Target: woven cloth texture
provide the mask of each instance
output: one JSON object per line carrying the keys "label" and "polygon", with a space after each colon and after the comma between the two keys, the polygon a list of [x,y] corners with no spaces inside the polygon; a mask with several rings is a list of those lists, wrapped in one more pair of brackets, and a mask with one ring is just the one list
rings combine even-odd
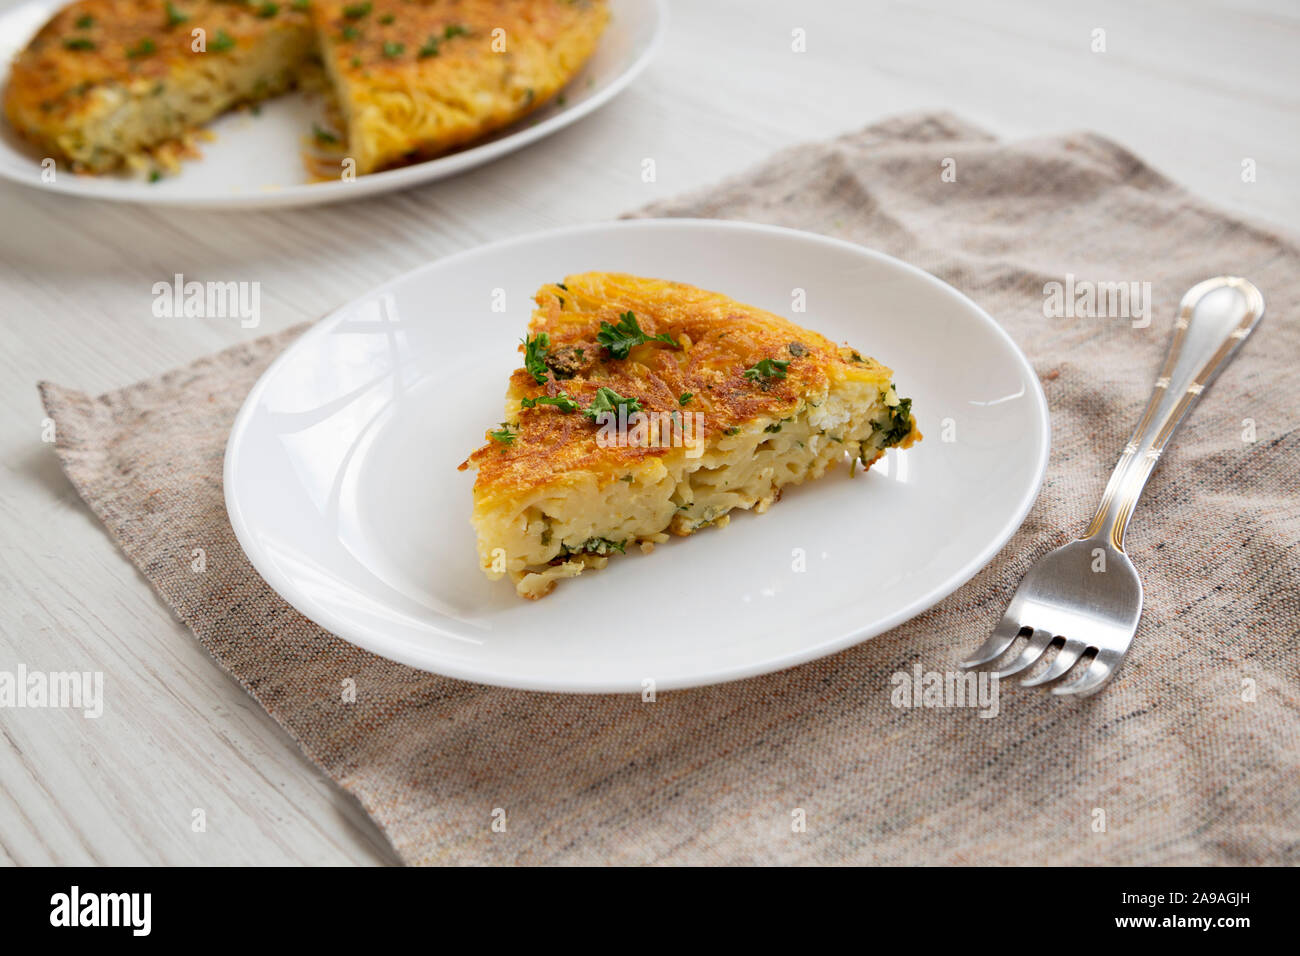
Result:
{"label": "woven cloth texture", "polygon": [[[903,116],[828,142],[796,146],[737,178],[636,215],[709,217],[780,224],[850,240],[900,257],[951,283],[989,311],[1023,348],[1043,381],[1053,422],[1053,447],[1042,495],[1010,544],[962,590],[905,625],[837,655],[765,677],[657,696],[569,696],[499,689],[426,674],[364,652],[322,630],[289,607],[253,571],[230,529],[221,493],[224,443],[247,390],[302,326],[228,350],[152,380],[94,398],[47,382],[40,385],[65,472],[120,546],[202,644],[334,781],[357,797],[408,864],[642,864],[1163,864],[1300,863],[1300,431],[1299,329],[1300,251],[1294,238],[1203,204],[1112,141],[1086,133],[1005,143],[946,113]],[[1187,420],[1151,481],[1129,532],[1128,548],[1146,586],[1146,609],[1130,654],[1112,684],[1094,699],[1066,702],[1003,682],[998,717],[983,720],[975,708],[895,707],[890,677],[903,670],[950,671],[990,631],[1029,564],[1082,529],[1147,398],[1183,291],[1219,273],[1246,275],[1265,292],[1269,315]],[[1137,330],[1128,319],[1044,318],[1044,285],[1070,275],[1082,280],[1151,282],[1151,327]],[[193,543],[207,548],[207,572],[190,570]],[[343,679],[356,681],[356,702],[342,701]],[[492,831],[494,809],[506,810],[506,832]]]}

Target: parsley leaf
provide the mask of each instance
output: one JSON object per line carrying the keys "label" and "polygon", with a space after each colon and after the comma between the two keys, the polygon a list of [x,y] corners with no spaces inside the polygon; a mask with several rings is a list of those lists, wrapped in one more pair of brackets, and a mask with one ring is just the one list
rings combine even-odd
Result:
{"label": "parsley leaf", "polygon": [[613,390],[607,387],[599,387],[596,395],[590,406],[584,412],[585,416],[593,421],[598,421],[601,415],[608,413],[617,415],[620,409],[625,409],[629,416],[634,413],[640,411],[642,407],[637,399],[630,397],[623,397]]}
{"label": "parsley leaf", "polygon": [[893,409],[889,428],[884,432],[881,447],[888,447],[898,444],[910,433],[913,424],[910,412],[912,402],[911,398],[903,398]]}
{"label": "parsley leaf", "polygon": [[534,337],[524,339],[525,351],[525,369],[538,384],[546,384],[548,369],[545,363],[545,357],[550,344],[549,333],[541,332]]}
{"label": "parsley leaf", "polygon": [[744,378],[765,385],[774,380],[786,378],[789,361],[784,361],[765,358],[756,363],[756,365],[744,371]]}
{"label": "parsley leaf", "polygon": [[567,414],[581,409],[581,405],[565,393],[561,392],[556,396],[542,396],[535,399],[525,398],[521,400],[521,408],[533,408],[539,405],[553,405],[563,413]]}
{"label": "parsley leaf", "polygon": [[500,429],[496,431],[492,431],[488,433],[491,439],[505,445],[512,445],[516,438],[517,434],[508,423],[503,422]]}
{"label": "parsley leaf", "polygon": [[151,38],[145,37],[135,48],[128,48],[125,55],[130,59],[135,59],[153,55],[157,50],[156,45]]}
{"label": "parsley leaf", "polygon": [[653,336],[649,336],[642,331],[633,312],[627,311],[621,315],[619,323],[615,326],[603,320],[596,338],[615,359],[626,359],[632,347],[652,341],[667,344],[675,348],[682,347],[667,333]]}
{"label": "parsley leaf", "polygon": [[684,406],[688,404],[694,396],[693,393],[687,392],[680,395],[678,401],[680,406]]}

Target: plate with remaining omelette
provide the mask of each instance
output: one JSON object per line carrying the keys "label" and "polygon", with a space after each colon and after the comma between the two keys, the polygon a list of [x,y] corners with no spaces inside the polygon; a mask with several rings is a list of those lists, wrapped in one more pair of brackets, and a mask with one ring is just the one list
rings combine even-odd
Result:
{"label": "plate with remaining omelette", "polygon": [[1049,429],[1045,398],[1032,367],[998,324],[960,292],[912,266],[847,242],[773,227],[703,220],[636,220],[565,229],[504,241],[442,259],[384,285],[318,323],[273,363],[247,397],[226,447],[225,494],[232,525],[253,566],[288,603],[325,628],[377,654],[434,672],[489,684],[567,692],[636,692],[701,685],[769,672],[820,657],[882,632],[925,610],[975,575],[1009,539],[1035,500],[1048,458]]}
{"label": "plate with remaining omelette", "polygon": [[651,59],[667,22],[662,0],[72,0],[31,0],[0,14],[0,60],[5,64],[0,125],[0,176],[46,189],[96,198],[197,207],[239,208],[298,205],[347,199],[453,175],[520,148],[585,116],[620,92]]}

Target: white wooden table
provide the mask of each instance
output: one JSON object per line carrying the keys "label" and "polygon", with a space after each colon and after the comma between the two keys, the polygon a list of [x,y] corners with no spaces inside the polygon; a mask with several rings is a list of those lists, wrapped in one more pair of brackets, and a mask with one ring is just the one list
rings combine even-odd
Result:
{"label": "white wooden table", "polygon": [[[0,860],[12,863],[383,863],[396,858],[358,806],[307,763],[284,733],[210,660],[114,546],[64,478],[41,432],[43,414],[33,385],[41,377],[96,393],[133,382],[244,339],[324,314],[388,277],[450,252],[517,233],[604,218],[737,172],[785,145],[844,132],[903,110],[947,108],[1008,138],[1091,127],[1120,141],[1211,201],[1290,227],[1300,219],[1300,10],[1285,0],[1166,0],[1149,3],[952,2],[677,0],[662,55],[630,90],[594,116],[531,148],[460,178],[358,203],[259,214],[168,212],[80,201],[0,182],[0,669],[104,671],[106,714],[96,721],[68,711],[0,709]],[[262,282],[262,325],[249,331],[228,320],[165,320],[151,316],[152,283],[179,273]],[[790,52],[793,29],[806,30],[807,53]],[[641,161],[655,158],[657,182],[641,182]],[[191,831],[192,809],[206,810],[207,832]],[[1106,53],[1089,50],[1097,27],[1106,31]],[[1255,160],[1256,182],[1242,182],[1242,160]]]}

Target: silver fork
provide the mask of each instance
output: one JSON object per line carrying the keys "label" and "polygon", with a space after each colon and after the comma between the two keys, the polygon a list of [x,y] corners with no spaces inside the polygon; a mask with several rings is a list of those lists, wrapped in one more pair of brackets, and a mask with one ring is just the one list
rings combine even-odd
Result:
{"label": "silver fork", "polygon": [[[1167,356],[1141,420],[1121,456],[1085,536],[1043,556],[1028,571],[991,636],[962,666],[989,670],[1020,636],[1029,639],[1015,659],[994,671],[999,679],[1019,673],[1034,665],[1055,645],[1059,651],[1045,671],[1020,683],[1024,686],[1046,685],[1082,669],[1081,677],[1052,687],[1054,695],[1086,696],[1098,691],[1114,673],[1130,646],[1141,614],[1143,593],[1138,574],[1124,550],[1125,532],[1136,503],[1165,446],[1197,398],[1230,361],[1264,313],[1264,300],[1258,289],[1244,278],[1221,276],[1197,284],[1184,295]],[[1091,652],[1091,661],[1076,668],[1075,664]]]}

